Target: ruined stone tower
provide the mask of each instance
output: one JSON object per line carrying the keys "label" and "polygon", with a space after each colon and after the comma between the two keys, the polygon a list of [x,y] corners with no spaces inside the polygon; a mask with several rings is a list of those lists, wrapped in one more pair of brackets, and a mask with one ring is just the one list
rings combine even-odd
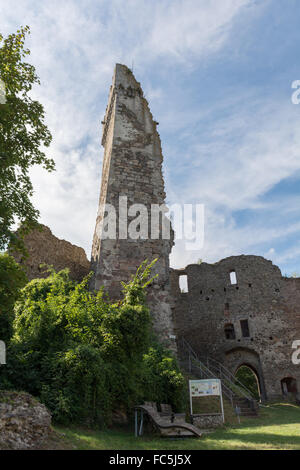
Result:
{"label": "ruined stone tower", "polygon": [[[148,301],[154,321],[154,327],[162,339],[174,346],[172,313],[170,305],[169,284],[169,256],[173,243],[173,233],[171,229],[171,239],[162,239],[162,226],[160,222],[159,235],[156,239],[150,238],[151,230],[150,216],[152,205],[164,204],[165,198],[162,164],[163,159],[159,134],[156,128],[158,123],[154,121],[141,87],[130,70],[124,65],[116,64],[103,126],[102,144],[104,149],[100,198],[92,249],[92,267],[95,273],[92,287],[98,290],[103,285],[112,299],[120,299],[121,281],[127,281],[145,259],[149,261],[159,258],[153,270],[158,275],[148,293]],[[140,215],[144,224],[148,222],[147,237],[142,231],[137,239],[129,238],[119,208],[121,196],[123,210],[127,206],[129,213],[125,221],[127,226]],[[116,239],[104,239],[103,235],[107,204],[113,205],[116,212]],[[130,207],[134,204],[142,204],[147,207],[147,216],[130,212]],[[166,223],[166,216],[162,214],[162,220]]]}

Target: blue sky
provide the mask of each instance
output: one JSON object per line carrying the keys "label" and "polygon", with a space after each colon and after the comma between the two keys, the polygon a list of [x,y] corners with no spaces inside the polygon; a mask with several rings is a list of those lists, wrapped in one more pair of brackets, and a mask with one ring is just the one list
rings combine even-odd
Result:
{"label": "blue sky", "polygon": [[159,128],[163,146],[167,199],[169,203],[205,203],[205,242],[203,250],[186,252],[182,242],[177,242],[170,257],[173,267],[182,267],[201,258],[210,263],[231,255],[254,254],[265,256],[279,266],[284,275],[300,271],[300,107],[291,103],[292,81],[300,79],[299,45],[300,4],[298,0],[195,0],[173,1],[114,0],[56,1],[11,0],[0,5],[1,32],[7,34],[26,24],[31,26],[31,35],[27,43],[31,53],[30,61],[36,66],[42,85],[34,90],[34,95],[44,104],[53,139],[49,153],[56,161],[57,171],[51,176],[38,167],[31,170],[35,189],[34,202],[41,212],[41,222],[49,226],[55,235],[85,248],[89,257],[99,194],[103,150],[100,145],[102,120],[105,110],[114,64],[118,62],[133,66],[135,76],[141,83],[155,119],[160,123]]}

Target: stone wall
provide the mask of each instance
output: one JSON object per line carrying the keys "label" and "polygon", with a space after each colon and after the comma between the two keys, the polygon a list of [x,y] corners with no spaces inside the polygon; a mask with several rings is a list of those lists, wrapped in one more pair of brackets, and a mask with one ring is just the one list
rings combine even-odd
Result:
{"label": "stone wall", "polygon": [[224,426],[222,414],[213,413],[211,414],[205,414],[193,415],[192,418],[192,423],[196,426],[201,429],[205,429],[216,428]]}
{"label": "stone wall", "polygon": [[70,271],[70,278],[79,281],[90,272],[90,263],[86,256],[85,251],[81,248],[67,241],[59,239],[53,235],[50,229],[46,225],[41,225],[41,231],[37,229],[32,231],[24,237],[25,246],[28,252],[28,257],[24,257],[19,253],[11,253],[17,262],[24,266],[29,280],[36,278],[48,277],[49,273],[45,272],[45,268],[39,267],[42,264],[52,265],[56,271],[58,271],[68,267]]}
{"label": "stone wall", "polygon": [[[94,235],[91,260],[95,275],[92,288],[99,289],[103,284],[112,299],[118,299],[121,295],[121,281],[128,281],[139,265],[147,258],[149,262],[158,257],[158,260],[152,272],[159,275],[149,292],[148,301],[154,321],[154,325],[162,340],[169,342],[173,332],[169,293],[169,255],[173,242],[173,232],[170,230],[170,239],[163,240],[159,230],[158,239],[150,239],[150,216],[152,204],[164,204],[165,198],[164,183],[162,173],[162,163],[163,159],[157,125],[153,118],[140,85],[126,66],[117,64],[114,75],[103,125],[102,145],[104,146],[104,154],[99,207]],[[120,196],[126,197],[128,211],[133,204],[141,204],[148,209],[146,216],[141,215],[141,220],[149,225],[147,234],[141,234],[135,239],[129,236],[128,228],[120,228],[120,221],[129,226],[139,214],[134,212],[122,219],[119,209]],[[116,212],[116,238],[104,238],[103,234],[105,229],[104,219],[106,215],[105,204],[111,204]],[[164,223],[168,220],[164,217]]]}
{"label": "stone wall", "polygon": [[48,436],[51,430],[51,415],[44,405],[40,403],[30,395],[24,392],[18,392],[0,391],[0,449],[23,450],[34,448],[38,448]]}
{"label": "stone wall", "polygon": [[[224,364],[234,373],[243,364],[248,365],[257,374],[263,399],[281,396],[283,390],[281,380],[285,378],[294,378],[300,392],[300,367],[291,363],[293,340],[300,340],[300,279],[289,279],[282,277],[280,269],[260,256],[242,256],[230,257],[214,264],[190,265],[181,270],[169,270],[169,256],[173,243],[173,232],[171,227],[169,239],[162,239],[162,222],[168,225],[168,219],[163,214],[157,238],[151,237],[151,209],[154,204],[164,206],[165,194],[162,168],[163,158],[160,139],[157,129],[158,123],[154,120],[140,85],[126,65],[117,64],[115,70],[103,124],[102,144],[104,148],[100,197],[92,248],[91,268],[95,273],[90,287],[97,289],[104,286],[113,301],[121,297],[121,281],[127,281],[145,259],[159,258],[152,272],[158,275],[148,293],[148,303],[152,314],[154,326],[161,340],[176,351],[174,339],[184,337],[201,357],[211,356]],[[33,231],[24,239],[30,257],[23,260],[20,255],[15,255],[16,260],[25,265],[29,279],[46,276],[39,267],[42,263],[53,265],[56,270],[69,267],[71,278],[79,280],[89,272],[90,264],[83,249],[55,237],[47,226],[41,231]],[[135,239],[129,237],[128,228],[133,222],[138,226],[139,213],[131,213],[125,217],[126,228],[119,209],[120,197],[123,197],[123,209],[128,210],[134,204],[141,204],[148,210],[146,217],[140,214],[139,222],[148,222],[147,235],[142,233]],[[107,203],[116,211],[116,237],[104,237]],[[179,275],[188,275],[188,293],[181,293],[179,287]],[[236,277],[236,282],[231,280],[232,272]]]}
{"label": "stone wall", "polygon": [[[292,364],[292,344],[294,340],[300,340],[300,279],[293,279],[282,277],[280,270],[270,262],[259,256],[236,256],[227,258],[215,264],[188,265],[184,270],[172,270],[172,292],[174,300],[174,311],[175,331],[179,339],[183,336],[201,357],[210,356],[220,361],[234,373],[243,364],[248,365],[258,376],[262,397],[271,399],[282,396],[281,380],[287,377],[296,378],[298,390],[300,392],[300,366]],[[179,287],[179,277],[184,273],[188,277],[188,293],[181,293]],[[230,272],[235,272],[237,282],[231,284]]]}

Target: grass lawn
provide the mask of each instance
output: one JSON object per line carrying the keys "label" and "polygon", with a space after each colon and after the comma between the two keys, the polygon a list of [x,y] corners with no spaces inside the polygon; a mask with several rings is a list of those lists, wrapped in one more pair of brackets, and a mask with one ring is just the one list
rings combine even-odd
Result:
{"label": "grass lawn", "polygon": [[139,449],[160,450],[222,450],[226,449],[239,450],[243,449],[254,450],[282,449],[291,450],[300,449],[300,407],[290,404],[272,404],[261,409],[258,418],[242,418],[240,425],[232,423],[227,425],[223,428],[206,435],[200,439],[193,438],[185,439],[173,439],[147,435],[138,438],[134,438],[133,427],[121,430],[115,430],[99,431],[76,428],[68,428],[56,427],[55,431],[59,434],[44,448],[57,448],[89,450],[135,450]]}

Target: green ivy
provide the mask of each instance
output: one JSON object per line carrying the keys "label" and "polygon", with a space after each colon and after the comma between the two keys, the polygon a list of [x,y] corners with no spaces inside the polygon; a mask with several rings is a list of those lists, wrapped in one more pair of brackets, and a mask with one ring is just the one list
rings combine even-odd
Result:
{"label": "green ivy", "polygon": [[12,334],[12,325],[14,317],[14,305],[20,294],[21,288],[23,288],[27,281],[26,275],[19,265],[15,261],[13,257],[5,253],[0,253],[0,340],[8,342]]}
{"label": "green ivy", "polygon": [[70,280],[67,269],[56,273],[52,271],[47,279],[35,279],[25,286],[15,307],[14,333],[8,349],[7,367],[0,371],[6,387],[24,390],[40,398],[51,409],[55,421],[63,423],[78,422],[90,425],[95,424],[102,426],[110,423],[112,412],[120,407],[131,411],[135,404],[148,400],[169,403],[178,409],[183,406],[185,383],[175,360],[170,353],[157,344],[153,344],[151,318],[146,302],[145,290],[152,281],[150,274],[154,261],[148,265],[145,261],[139,268],[129,283],[123,285],[123,299],[117,303],[111,303],[105,296],[102,290],[95,292],[88,291],[89,275],[80,284]]}

